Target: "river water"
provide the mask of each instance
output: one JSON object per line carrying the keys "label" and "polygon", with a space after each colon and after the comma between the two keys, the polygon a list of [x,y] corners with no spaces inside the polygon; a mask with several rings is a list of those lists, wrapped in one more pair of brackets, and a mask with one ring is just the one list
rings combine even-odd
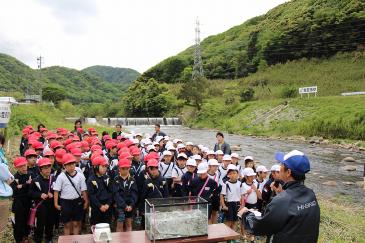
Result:
{"label": "river water", "polygon": [[[228,134],[225,134],[225,141],[231,145],[239,145],[243,150],[236,152],[242,156],[251,155],[258,161],[269,169],[275,162],[274,155],[276,151],[288,152],[294,149],[299,150],[307,154],[311,162],[311,171],[307,176],[306,184],[318,194],[325,197],[341,196],[345,199],[358,205],[365,206],[365,192],[359,185],[347,185],[343,182],[351,182],[355,183],[363,180],[363,171],[365,160],[365,154],[334,147],[329,145],[312,145],[306,142],[296,141],[267,139]],[[190,141],[196,144],[202,144],[212,149],[216,141],[215,136],[216,131],[201,129],[193,129],[182,126],[161,126],[161,131],[165,132],[171,138],[179,138],[185,141]],[[154,126],[125,126],[126,129],[130,131],[154,134]],[[356,171],[346,171],[341,168],[347,164],[356,166]],[[342,162],[342,159],[349,156],[352,157],[357,161],[354,163]],[[336,181],[338,185],[334,186],[322,185],[327,181]]]}

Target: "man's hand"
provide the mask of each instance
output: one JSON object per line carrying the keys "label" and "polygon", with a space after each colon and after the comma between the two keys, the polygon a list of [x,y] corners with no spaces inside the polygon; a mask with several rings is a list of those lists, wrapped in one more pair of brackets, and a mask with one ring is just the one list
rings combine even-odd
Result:
{"label": "man's hand", "polygon": [[275,188],[275,182],[272,182],[270,186],[272,190],[276,192],[278,194],[282,192],[283,191],[282,186],[280,183],[277,188],[276,186]]}
{"label": "man's hand", "polygon": [[106,209],[105,205],[102,205],[100,208],[101,213],[102,212],[106,212],[107,209]]}
{"label": "man's hand", "polygon": [[17,189],[21,189],[22,187],[21,183],[20,185],[17,185]]}
{"label": "man's hand", "polygon": [[61,210],[61,206],[57,204],[56,203],[55,208],[60,211]]}
{"label": "man's hand", "polygon": [[44,193],[42,193],[41,196],[42,199],[45,200],[48,198],[48,195]]}

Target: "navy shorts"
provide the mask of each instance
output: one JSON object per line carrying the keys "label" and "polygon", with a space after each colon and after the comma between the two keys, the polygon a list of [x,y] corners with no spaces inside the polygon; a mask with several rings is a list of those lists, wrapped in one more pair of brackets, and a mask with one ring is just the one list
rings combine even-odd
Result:
{"label": "navy shorts", "polygon": [[219,196],[214,196],[211,198],[212,210],[215,211],[219,211],[220,207],[220,200]]}
{"label": "navy shorts", "polygon": [[258,204],[256,203],[257,204],[252,204],[246,203],[245,206],[246,208],[251,209],[257,209],[258,208]]}
{"label": "navy shorts", "polygon": [[238,218],[237,214],[240,207],[240,202],[227,202],[226,205],[228,207],[228,211],[225,212],[225,219],[228,221],[237,221],[238,219]]}
{"label": "navy shorts", "polygon": [[71,200],[65,199],[60,199],[61,213],[60,218],[61,222],[66,223],[73,221],[81,221],[83,217],[84,212],[83,207],[83,202],[82,198],[78,198],[76,199]]}
{"label": "navy shorts", "polygon": [[110,224],[111,222],[112,215],[112,211],[110,207],[109,208],[106,212],[101,212],[99,208],[97,208],[91,207],[91,211],[90,224],[93,225],[100,223],[106,223]]}
{"label": "navy shorts", "polygon": [[124,219],[131,218],[132,218],[134,213],[134,210],[133,210],[129,212],[128,212],[123,209],[119,209],[118,207],[117,212],[118,213],[117,220],[119,222],[123,222],[126,220]]}

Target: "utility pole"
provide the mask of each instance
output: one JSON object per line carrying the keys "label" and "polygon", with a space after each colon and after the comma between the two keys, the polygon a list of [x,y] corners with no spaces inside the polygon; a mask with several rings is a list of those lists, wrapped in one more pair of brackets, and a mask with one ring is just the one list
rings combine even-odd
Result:
{"label": "utility pole", "polygon": [[40,102],[42,102],[42,88],[41,81],[42,83],[41,78],[41,72],[44,56],[43,58],[40,54],[38,58],[37,56],[37,65],[39,70],[39,74],[40,90]]}
{"label": "utility pole", "polygon": [[202,77],[204,76],[202,60],[200,44],[200,24],[198,18],[196,19],[195,38],[195,43],[194,60],[194,64],[192,74],[192,78],[193,80],[198,77]]}

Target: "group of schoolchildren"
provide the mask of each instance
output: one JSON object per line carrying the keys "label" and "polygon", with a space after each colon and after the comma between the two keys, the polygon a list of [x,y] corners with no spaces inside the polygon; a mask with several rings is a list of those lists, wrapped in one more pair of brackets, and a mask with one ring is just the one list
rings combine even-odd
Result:
{"label": "group of schoolchildren", "polygon": [[[240,164],[240,157],[237,153],[225,154],[219,150],[213,151],[202,145],[197,145],[177,139],[172,140],[167,136],[144,136],[139,133],[128,134],[118,131],[118,135],[112,137],[104,131],[100,137],[95,128],[84,129],[77,123],[73,132],[58,127],[54,133],[41,124],[36,131],[32,126],[26,126],[22,131],[23,136],[20,146],[21,157],[15,158],[13,162],[16,173],[11,185],[13,190],[12,218],[15,242],[29,242],[30,230],[34,230],[34,239],[36,243],[44,241],[51,242],[55,230],[62,226],[65,235],[80,234],[82,228],[88,220],[92,226],[101,223],[108,223],[115,226],[116,231],[132,231],[133,220],[140,219],[140,228],[144,227],[145,199],[156,198],[200,196],[209,202],[209,223],[223,222],[234,229],[238,220],[237,211],[243,207],[263,211],[274,195],[272,184],[279,181],[279,165],[272,166],[270,177],[266,178],[269,171],[262,165],[256,167],[253,157],[247,155]],[[247,235],[249,241],[254,241],[254,236]],[[34,225],[30,223],[35,215]]]}

